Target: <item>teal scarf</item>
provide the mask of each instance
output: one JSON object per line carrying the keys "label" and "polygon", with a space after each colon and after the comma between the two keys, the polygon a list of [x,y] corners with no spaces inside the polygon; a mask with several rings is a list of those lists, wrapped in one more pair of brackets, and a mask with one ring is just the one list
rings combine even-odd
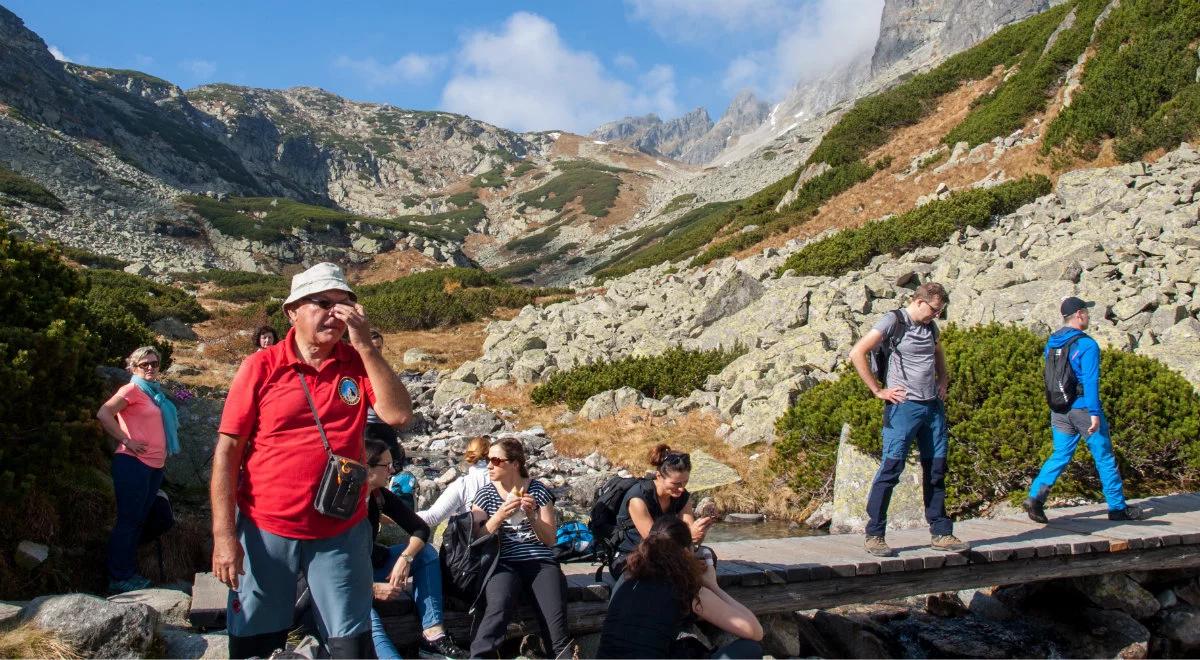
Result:
{"label": "teal scarf", "polygon": [[160,411],[163,423],[166,441],[166,447],[168,455],[174,455],[180,453],[180,446],[178,436],[178,418],[176,406],[163,392],[159,384],[148,381],[141,377],[134,375],[130,380],[134,384],[156,404]]}

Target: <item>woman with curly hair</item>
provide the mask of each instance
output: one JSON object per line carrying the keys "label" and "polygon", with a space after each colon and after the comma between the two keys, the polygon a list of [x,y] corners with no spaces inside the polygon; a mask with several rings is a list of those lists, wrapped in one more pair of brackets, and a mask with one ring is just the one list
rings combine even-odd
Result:
{"label": "woman with curly hair", "polygon": [[653,658],[696,657],[695,651],[677,644],[678,634],[698,618],[740,638],[730,644],[710,652],[712,658],[761,658],[763,629],[753,612],[724,592],[717,583],[715,568],[704,564],[691,549],[692,531],[687,523],[673,515],[664,515],[655,520],[646,536],[628,557],[624,573],[613,589],[597,653],[599,658]]}

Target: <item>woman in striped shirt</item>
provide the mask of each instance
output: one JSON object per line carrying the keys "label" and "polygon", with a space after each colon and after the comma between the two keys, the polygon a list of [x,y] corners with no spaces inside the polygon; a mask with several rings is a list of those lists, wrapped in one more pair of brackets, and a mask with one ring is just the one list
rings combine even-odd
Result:
{"label": "woman in striped shirt", "polygon": [[500,556],[496,570],[484,588],[485,609],[470,649],[471,657],[495,655],[505,635],[519,593],[527,590],[534,595],[534,608],[541,627],[543,642],[552,655],[558,656],[571,643],[566,627],[566,580],[552,551],[556,538],[556,517],[552,495],[540,481],[529,479],[524,447],[518,439],[506,438],[492,445],[488,457],[488,483],[475,494],[472,507],[476,521],[483,526],[483,532],[499,534]]}

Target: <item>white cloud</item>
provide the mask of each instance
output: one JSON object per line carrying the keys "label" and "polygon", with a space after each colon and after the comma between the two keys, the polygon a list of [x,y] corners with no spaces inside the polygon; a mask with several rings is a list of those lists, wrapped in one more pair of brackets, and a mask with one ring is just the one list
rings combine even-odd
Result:
{"label": "white cloud", "polygon": [[350,71],[359,77],[370,87],[383,87],[406,83],[418,83],[428,81],[446,66],[446,57],[439,55],[425,55],[414,53],[409,53],[390,63],[381,63],[373,57],[358,59],[351,58],[345,55],[339,56],[334,63],[336,67]]}
{"label": "white cloud", "polygon": [[66,62],[71,62],[72,60],[60,49],[56,46],[51,43],[48,47],[49,52],[56,60]]}
{"label": "white cloud", "polygon": [[772,99],[782,98],[795,84],[816,79],[846,64],[855,57],[872,49],[877,39],[883,0],[817,0],[801,8],[791,20],[783,24],[770,48],[743,54],[732,61],[726,68],[722,83],[729,93],[749,86]]}
{"label": "white cloud", "polygon": [[614,65],[622,69],[633,70],[637,68],[637,62],[635,58],[625,53],[618,53],[613,60]]}
{"label": "white cloud", "polygon": [[640,90],[609,73],[594,53],[572,49],[563,42],[554,24],[537,14],[520,12],[512,15],[497,32],[479,31],[466,36],[456,58],[456,71],[443,89],[442,104],[447,110],[462,113],[514,130],[546,130],[558,128],[584,133],[604,122],[626,115],[656,112],[668,116],[676,111],[674,72],[669,66],[655,66],[639,77]]}
{"label": "white cloud", "polygon": [[153,57],[142,54],[138,54],[134,56],[134,65],[139,68],[145,68],[154,64],[155,60]]}
{"label": "white cloud", "polygon": [[181,62],[180,66],[194,78],[201,81],[206,81],[210,80],[217,70],[217,65],[212,61],[200,59],[192,59]]}

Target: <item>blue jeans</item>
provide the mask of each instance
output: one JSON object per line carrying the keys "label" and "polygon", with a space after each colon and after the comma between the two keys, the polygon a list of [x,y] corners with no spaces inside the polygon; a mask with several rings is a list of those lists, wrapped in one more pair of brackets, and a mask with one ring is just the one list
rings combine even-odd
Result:
{"label": "blue jeans", "polygon": [[116,520],[108,544],[108,573],[114,582],[128,579],[137,573],[136,552],[143,526],[163,479],[163,469],[151,468],[136,458],[127,454],[114,454],[111,467],[116,503]]}
{"label": "blue jeans", "polygon": [[1073,409],[1066,414],[1052,413],[1053,452],[1043,465],[1038,475],[1031,484],[1029,497],[1044,502],[1050,490],[1071,460],[1081,437],[1085,440],[1092,455],[1102,486],[1107,506],[1110,511],[1123,510],[1126,506],[1123,490],[1123,481],[1119,472],[1110,437],[1110,430],[1106,417],[1101,415],[1099,429],[1089,436],[1087,430],[1090,424],[1090,414],[1085,409]]}
{"label": "blue jeans", "polygon": [[[443,623],[443,602],[442,583],[438,553],[430,544],[426,544],[414,559],[410,573],[413,579],[413,599],[424,630]],[[399,658],[398,652],[384,630],[382,620],[373,608],[371,614],[371,630],[377,657],[383,660]],[[389,557],[383,566],[374,569],[374,582],[387,582],[395,563],[407,545],[394,545],[389,548]]]}
{"label": "blue jeans", "polygon": [[945,510],[945,477],[948,449],[945,403],[938,399],[928,401],[907,401],[897,404],[885,404],[882,437],[883,444],[882,461],[868,494],[867,509],[869,520],[865,531],[868,536],[885,536],[887,512],[893,490],[899,482],[912,441],[916,440],[920,456],[925,514],[932,536],[952,534],[952,523]]}

